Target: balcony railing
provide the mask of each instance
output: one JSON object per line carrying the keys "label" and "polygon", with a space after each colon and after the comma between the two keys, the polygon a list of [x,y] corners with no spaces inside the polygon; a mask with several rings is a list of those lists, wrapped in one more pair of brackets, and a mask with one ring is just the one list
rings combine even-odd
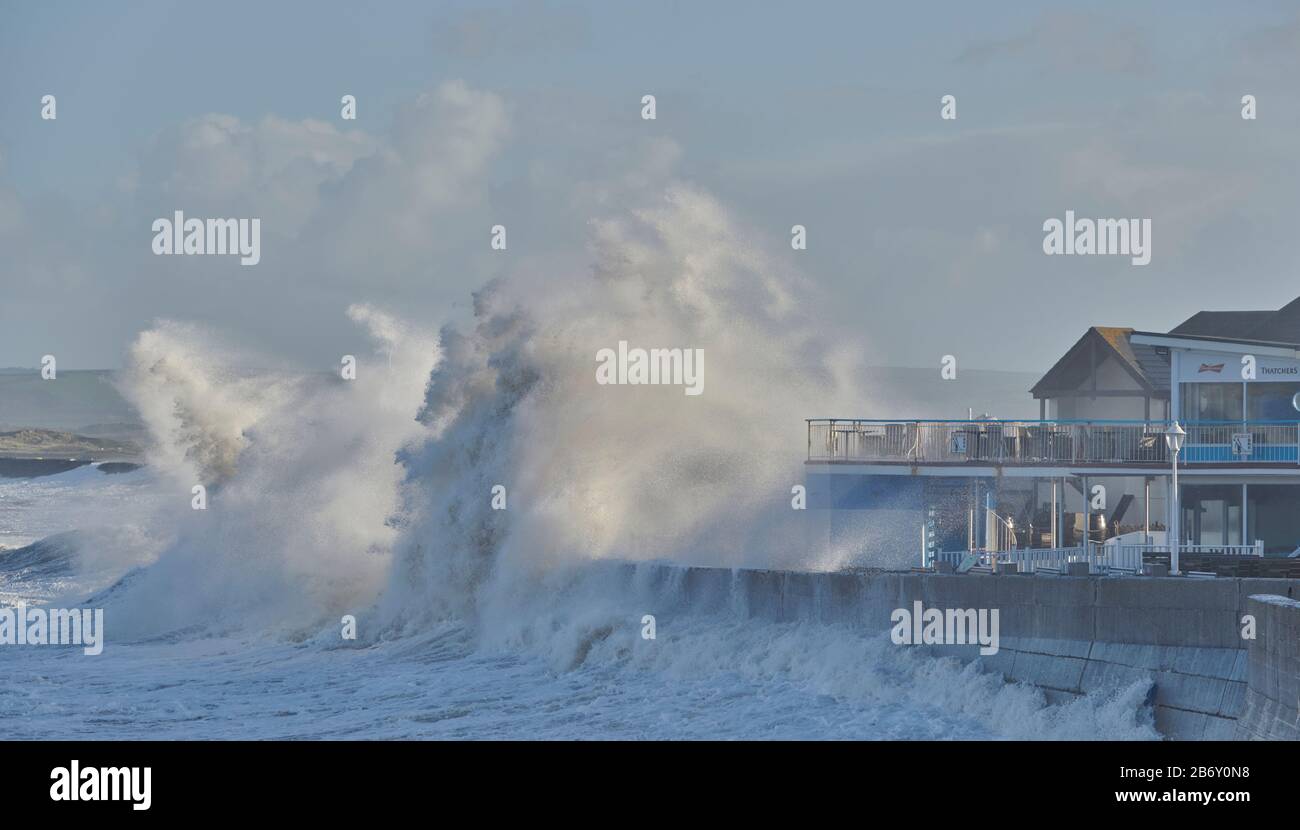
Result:
{"label": "balcony railing", "polygon": [[[1143,544],[1099,544],[1091,541],[1088,545],[1065,548],[1015,548],[1004,550],[945,551],[922,554],[922,567],[931,568],[937,562],[944,562],[955,567],[968,556],[975,555],[978,565],[995,568],[1005,565],[1015,565],[1019,573],[1032,573],[1041,569],[1064,570],[1069,563],[1088,562],[1090,573],[1118,573],[1141,574],[1147,554],[1170,554],[1169,545]],[[1263,558],[1262,542],[1254,545],[1192,545],[1180,544],[1179,549],[1182,556],[1203,555]]]}
{"label": "balcony railing", "polygon": [[[1164,435],[1166,421],[914,421],[847,419],[808,419],[808,460],[828,462],[874,462],[1006,465],[1164,465],[1170,463]],[[1300,421],[1239,421],[1235,422],[1194,422],[1183,425],[1187,432],[1179,463],[1191,465],[1244,463],[1300,464]]]}

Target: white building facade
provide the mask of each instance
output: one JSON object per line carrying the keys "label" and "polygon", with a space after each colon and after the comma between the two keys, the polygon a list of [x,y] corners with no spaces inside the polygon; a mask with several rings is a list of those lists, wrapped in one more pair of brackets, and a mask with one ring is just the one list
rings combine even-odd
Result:
{"label": "white building facade", "polygon": [[[869,523],[873,510],[889,509],[891,524],[910,530],[894,544],[909,544],[931,554],[955,550],[1058,550],[1145,545],[1149,554],[1167,543],[1170,523],[1178,521],[1180,550],[1204,555],[1288,557],[1300,547],[1300,350],[1300,299],[1275,312],[1201,312],[1167,334],[1112,327],[1092,327],[1029,391],[1040,403],[1037,421],[958,420],[946,421],[825,419],[808,421],[808,484],[831,532]],[[1171,515],[1172,456],[1163,436],[1174,419],[1188,432],[1178,459],[1178,516]]]}

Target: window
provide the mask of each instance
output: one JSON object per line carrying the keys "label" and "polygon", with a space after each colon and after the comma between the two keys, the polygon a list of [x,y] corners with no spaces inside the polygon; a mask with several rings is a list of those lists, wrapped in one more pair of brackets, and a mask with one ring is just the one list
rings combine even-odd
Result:
{"label": "window", "polygon": [[1242,403],[1242,382],[1234,383],[1185,383],[1181,385],[1182,402],[1181,407],[1183,418],[1187,421],[1241,421],[1243,416]]}
{"label": "window", "polygon": [[1292,399],[1300,390],[1300,383],[1273,383],[1247,383],[1248,419],[1254,421],[1266,421],[1279,420],[1294,421],[1300,418],[1300,413],[1292,406]]}

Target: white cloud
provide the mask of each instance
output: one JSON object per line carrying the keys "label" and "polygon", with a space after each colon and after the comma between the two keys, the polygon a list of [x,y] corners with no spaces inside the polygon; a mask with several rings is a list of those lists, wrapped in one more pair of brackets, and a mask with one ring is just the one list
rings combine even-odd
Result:
{"label": "white cloud", "polygon": [[294,234],[319,207],[322,186],[339,180],[358,160],[379,151],[380,141],[358,130],[344,132],[325,122],[310,120],[294,122],[270,115],[251,125],[231,115],[207,114],[187,121],[162,133],[153,141],[138,171],[129,179],[135,184],[137,200],[157,211],[182,208],[193,215],[257,216],[284,236]]}

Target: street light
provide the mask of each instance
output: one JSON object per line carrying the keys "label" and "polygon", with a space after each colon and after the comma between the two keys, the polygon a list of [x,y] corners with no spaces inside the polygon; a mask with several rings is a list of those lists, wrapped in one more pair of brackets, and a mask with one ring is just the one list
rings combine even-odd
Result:
{"label": "street light", "polygon": [[1170,522],[1167,534],[1170,546],[1171,556],[1171,574],[1175,575],[1179,574],[1179,542],[1178,535],[1180,520],[1179,510],[1177,466],[1179,453],[1183,445],[1186,436],[1186,432],[1175,419],[1164,433],[1167,446],[1170,452],[1172,460],[1171,503]]}

